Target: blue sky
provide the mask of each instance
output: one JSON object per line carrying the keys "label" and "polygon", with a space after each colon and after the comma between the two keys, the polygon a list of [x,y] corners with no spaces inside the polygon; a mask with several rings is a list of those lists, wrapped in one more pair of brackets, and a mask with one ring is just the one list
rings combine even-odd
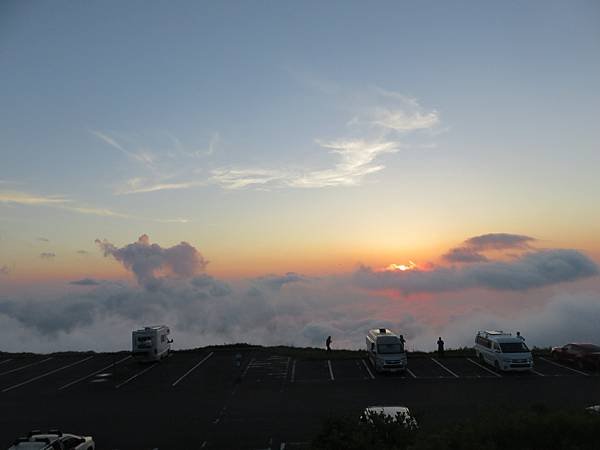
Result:
{"label": "blue sky", "polygon": [[[34,2],[4,1],[0,9],[0,296],[42,291],[51,283],[57,292],[85,288],[67,283],[79,279],[136,281],[128,267],[99,252],[96,238],[123,249],[145,234],[165,250],[187,241],[207,259],[210,275],[235,280],[293,273],[303,283],[308,277],[349,276],[361,263],[374,270],[394,264],[426,270],[443,261],[442,255],[470,237],[502,233],[534,237],[535,251],[567,248],[600,262],[598,191],[600,92],[600,7],[598,2],[211,2]],[[336,283],[317,289],[326,297],[339,298]],[[561,294],[535,292],[535,302]],[[567,292],[570,298],[581,296],[580,288]],[[599,289],[593,282],[582,299]],[[500,261],[518,257],[510,250]]]}

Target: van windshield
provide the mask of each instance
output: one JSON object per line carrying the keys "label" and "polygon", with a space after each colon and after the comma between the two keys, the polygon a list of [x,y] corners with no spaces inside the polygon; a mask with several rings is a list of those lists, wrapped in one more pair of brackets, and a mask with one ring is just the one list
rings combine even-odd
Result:
{"label": "van windshield", "polygon": [[518,353],[529,352],[529,350],[525,343],[521,342],[515,342],[513,343],[501,343],[499,344],[503,353]]}
{"label": "van windshield", "polygon": [[151,348],[152,346],[152,339],[149,335],[144,337],[138,337],[137,340],[137,344],[138,348]]}
{"label": "van windshield", "polygon": [[378,344],[377,349],[378,347],[378,353],[381,354],[392,354],[403,353],[404,351],[403,345],[399,343],[395,343],[393,344]]}

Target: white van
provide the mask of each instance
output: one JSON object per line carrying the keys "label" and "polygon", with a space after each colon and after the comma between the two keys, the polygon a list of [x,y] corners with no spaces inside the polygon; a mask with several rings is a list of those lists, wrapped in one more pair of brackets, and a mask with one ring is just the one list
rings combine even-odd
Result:
{"label": "white van", "polygon": [[475,353],[480,362],[484,362],[494,366],[496,369],[504,371],[526,371],[533,369],[533,358],[531,352],[526,345],[521,337],[512,336],[511,333],[506,333],[502,331],[478,331],[475,340]]}
{"label": "white van", "polygon": [[132,332],[132,350],[133,356],[145,361],[157,361],[169,355],[172,341],[169,337],[170,331],[168,327],[163,324],[158,326],[149,326]]}
{"label": "white van", "polygon": [[366,347],[369,360],[377,372],[390,371],[388,372],[405,371],[407,368],[407,358],[403,342],[400,337],[388,329],[384,328],[374,329],[369,331],[366,337]]}

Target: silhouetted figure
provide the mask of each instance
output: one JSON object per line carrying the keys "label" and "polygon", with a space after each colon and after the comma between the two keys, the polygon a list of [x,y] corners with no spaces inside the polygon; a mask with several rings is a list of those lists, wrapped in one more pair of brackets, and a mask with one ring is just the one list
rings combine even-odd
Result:
{"label": "silhouetted figure", "polygon": [[399,338],[401,345],[402,351],[406,350],[405,349],[405,343],[406,341],[403,335],[400,335]]}
{"label": "silhouetted figure", "polygon": [[331,351],[332,336],[328,336],[326,340],[326,345],[327,351]]}
{"label": "silhouetted figure", "polygon": [[518,338],[522,340],[523,341],[525,341],[525,338],[521,335],[519,331],[517,331],[516,336]]}
{"label": "silhouetted figure", "polygon": [[438,355],[439,357],[443,357],[444,355],[444,342],[441,337],[439,337],[437,342],[438,348]]}

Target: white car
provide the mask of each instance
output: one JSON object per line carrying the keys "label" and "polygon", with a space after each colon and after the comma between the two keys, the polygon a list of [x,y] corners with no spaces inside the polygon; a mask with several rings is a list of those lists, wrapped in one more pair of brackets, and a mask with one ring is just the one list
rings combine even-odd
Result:
{"label": "white car", "polygon": [[408,407],[404,406],[372,406],[367,408],[363,411],[362,420],[367,422],[372,421],[372,416],[381,414],[382,415],[394,419],[400,414],[406,429],[417,429],[418,425],[416,419],[412,415]]}
{"label": "white car", "polygon": [[89,436],[80,436],[67,433],[63,433],[59,430],[49,430],[46,434],[38,430],[33,430],[25,437],[18,438],[8,450],[94,450],[95,446],[93,439]]}

